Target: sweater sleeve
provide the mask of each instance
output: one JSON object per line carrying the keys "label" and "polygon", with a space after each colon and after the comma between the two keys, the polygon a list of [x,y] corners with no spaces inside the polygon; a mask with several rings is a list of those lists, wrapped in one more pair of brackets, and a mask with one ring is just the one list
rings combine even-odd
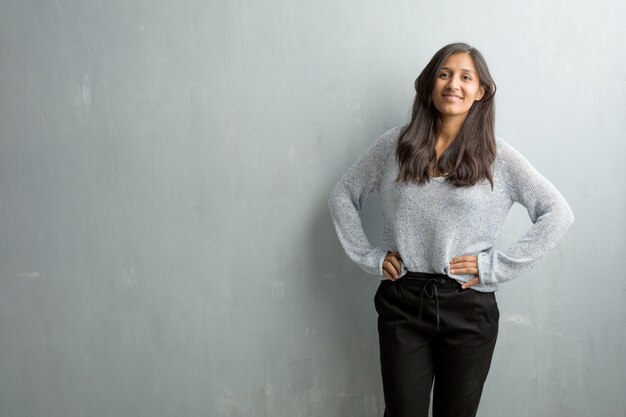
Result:
{"label": "sweater sleeve", "polygon": [[509,144],[505,143],[502,150],[504,175],[508,192],[512,200],[522,205],[526,208],[533,225],[512,245],[505,252],[491,249],[479,253],[477,259],[480,280],[481,284],[501,283],[512,280],[529,270],[548,254],[556,245],[574,221],[574,215],[571,208],[563,196],[552,183],[537,171],[523,155]]}
{"label": "sweater sleeve", "polygon": [[396,128],[392,128],[375,140],[361,157],[343,174],[330,193],[328,203],[331,216],[337,236],[348,257],[367,273],[383,277],[382,264],[388,252],[381,248],[372,246],[366,236],[358,213],[368,195],[372,192],[379,189],[385,161],[392,149],[388,146]]}

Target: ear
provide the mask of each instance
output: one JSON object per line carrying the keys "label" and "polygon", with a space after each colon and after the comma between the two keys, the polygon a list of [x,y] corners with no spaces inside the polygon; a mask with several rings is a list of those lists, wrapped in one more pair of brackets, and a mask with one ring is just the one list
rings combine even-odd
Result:
{"label": "ear", "polygon": [[485,93],[485,87],[481,85],[476,97],[475,101],[477,101],[481,100]]}

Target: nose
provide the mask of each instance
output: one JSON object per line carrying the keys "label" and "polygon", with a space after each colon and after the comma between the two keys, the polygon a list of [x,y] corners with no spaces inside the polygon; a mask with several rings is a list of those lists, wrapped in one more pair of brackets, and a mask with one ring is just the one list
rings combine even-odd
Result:
{"label": "nose", "polygon": [[447,84],[447,88],[452,91],[456,91],[458,89],[458,85],[459,83],[456,77],[452,76],[454,77],[450,77]]}

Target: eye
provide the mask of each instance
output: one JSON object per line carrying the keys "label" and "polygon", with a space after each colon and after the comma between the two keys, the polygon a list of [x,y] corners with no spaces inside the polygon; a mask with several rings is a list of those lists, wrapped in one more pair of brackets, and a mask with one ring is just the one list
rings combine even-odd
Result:
{"label": "eye", "polygon": [[440,73],[440,77],[445,75],[449,75],[446,73]]}
{"label": "eye", "polygon": [[468,75],[464,76],[466,77],[466,79],[471,81],[473,79]]}

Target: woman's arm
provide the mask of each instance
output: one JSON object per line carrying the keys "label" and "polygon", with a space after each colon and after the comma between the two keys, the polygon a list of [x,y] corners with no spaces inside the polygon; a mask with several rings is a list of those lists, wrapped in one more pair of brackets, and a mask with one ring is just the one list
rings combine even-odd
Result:
{"label": "woman's arm", "polygon": [[479,253],[477,258],[480,282],[484,284],[500,283],[512,280],[530,269],[548,254],[556,245],[575,220],[573,211],[563,196],[553,184],[536,170],[524,156],[509,144],[503,141],[502,154],[507,189],[512,200],[524,206],[527,210],[533,224],[527,232],[505,251],[492,250]]}
{"label": "woman's arm", "polygon": [[328,203],[331,216],[338,238],[348,257],[366,272],[374,275],[383,276],[382,265],[388,251],[372,246],[366,236],[358,213],[367,196],[372,192],[379,189],[386,159],[393,150],[391,143],[397,133],[394,127],[386,132],[373,142],[366,151],[343,175],[333,188],[329,196]]}

